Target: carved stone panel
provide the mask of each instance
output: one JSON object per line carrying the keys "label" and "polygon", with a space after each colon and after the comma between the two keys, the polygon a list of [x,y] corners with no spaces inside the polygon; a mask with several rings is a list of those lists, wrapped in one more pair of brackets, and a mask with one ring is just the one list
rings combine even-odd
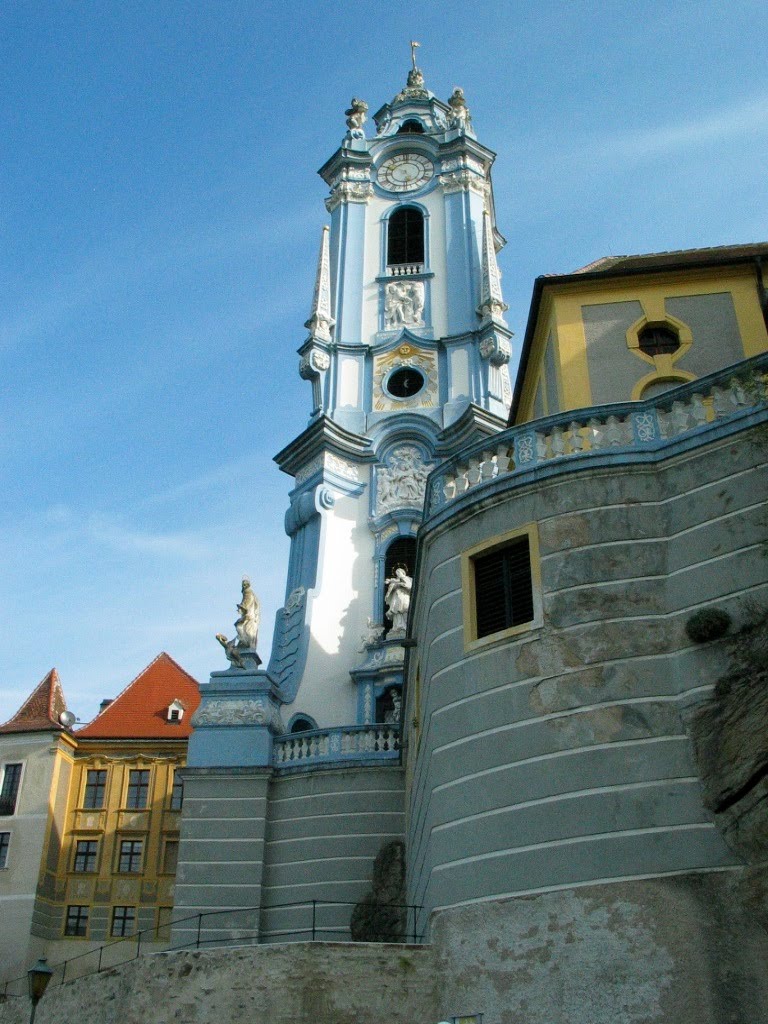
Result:
{"label": "carved stone panel", "polygon": [[387,512],[405,508],[423,509],[427,477],[432,466],[426,462],[419,448],[413,445],[401,445],[392,450],[386,459],[385,464],[378,469],[376,476],[376,485],[375,516],[379,516]]}

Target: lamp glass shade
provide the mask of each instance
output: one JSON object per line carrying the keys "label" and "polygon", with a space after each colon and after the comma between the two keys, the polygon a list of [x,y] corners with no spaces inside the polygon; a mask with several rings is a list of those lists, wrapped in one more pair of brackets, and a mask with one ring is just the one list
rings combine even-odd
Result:
{"label": "lamp glass shade", "polygon": [[41,958],[28,972],[28,985],[30,998],[34,1005],[41,999],[53,974],[53,970],[47,966],[47,961]]}

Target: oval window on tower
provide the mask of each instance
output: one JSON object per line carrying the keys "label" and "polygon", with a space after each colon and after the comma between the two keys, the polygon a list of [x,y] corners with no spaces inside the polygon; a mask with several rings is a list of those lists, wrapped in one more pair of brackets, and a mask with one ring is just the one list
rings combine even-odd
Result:
{"label": "oval window on tower", "polygon": [[393,397],[401,399],[409,398],[419,393],[425,385],[426,379],[423,373],[417,368],[410,366],[403,366],[396,369],[390,374],[385,383],[385,390]]}

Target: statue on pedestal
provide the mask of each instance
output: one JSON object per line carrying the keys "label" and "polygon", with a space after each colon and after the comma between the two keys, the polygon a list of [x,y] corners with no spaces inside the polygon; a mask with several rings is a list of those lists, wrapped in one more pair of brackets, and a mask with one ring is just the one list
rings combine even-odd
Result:
{"label": "statue on pedestal", "polygon": [[224,634],[216,634],[216,638],[223,648],[230,663],[239,668],[247,668],[241,653],[248,652],[255,656],[260,619],[260,601],[253,591],[248,577],[243,577],[242,584],[242,597],[237,606],[240,615],[235,624],[237,639],[229,640]]}
{"label": "statue on pedestal", "polygon": [[384,581],[386,585],[385,599],[388,613],[393,623],[388,635],[405,635],[406,629],[408,612],[410,604],[413,579],[408,576],[403,566],[398,566],[393,577]]}

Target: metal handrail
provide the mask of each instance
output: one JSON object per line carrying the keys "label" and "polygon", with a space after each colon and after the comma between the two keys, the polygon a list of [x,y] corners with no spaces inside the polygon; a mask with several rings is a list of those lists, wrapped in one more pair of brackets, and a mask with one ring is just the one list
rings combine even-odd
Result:
{"label": "metal handrail", "polygon": [[[284,934],[310,936],[310,941],[322,941],[330,933],[349,933],[349,926],[335,926],[323,925],[318,920],[318,910],[324,907],[339,906],[355,907],[360,902],[316,899],[254,907],[231,908],[197,913],[174,919],[163,924],[163,931],[193,921],[191,929],[195,934],[193,941],[168,945],[162,952],[169,952],[225,945],[265,944],[259,940],[270,936]],[[68,980],[77,980],[134,960],[141,955],[142,943],[162,941],[159,937],[160,926],[159,922],[152,927],[142,929],[129,936],[124,936],[51,965],[55,975],[61,970],[60,984],[66,983],[69,966],[88,957],[94,957],[96,962],[95,970],[82,973]],[[256,931],[223,938],[205,938],[203,924],[208,919],[223,915],[252,914],[305,907],[311,913],[304,928],[292,928],[287,932],[266,931],[260,928]],[[422,944],[423,932],[417,931],[418,913],[423,910],[423,905],[399,903],[386,903],[379,906],[395,911],[402,910],[406,911],[405,931],[387,941]],[[136,947],[134,955],[116,963],[104,964],[104,951],[125,943],[135,943]],[[4,981],[2,999],[26,995],[27,979],[26,975]],[[18,983],[23,987],[23,992],[15,993],[9,989]],[[409,931],[408,920],[411,910],[413,927]],[[299,939],[281,941],[307,941]]]}

